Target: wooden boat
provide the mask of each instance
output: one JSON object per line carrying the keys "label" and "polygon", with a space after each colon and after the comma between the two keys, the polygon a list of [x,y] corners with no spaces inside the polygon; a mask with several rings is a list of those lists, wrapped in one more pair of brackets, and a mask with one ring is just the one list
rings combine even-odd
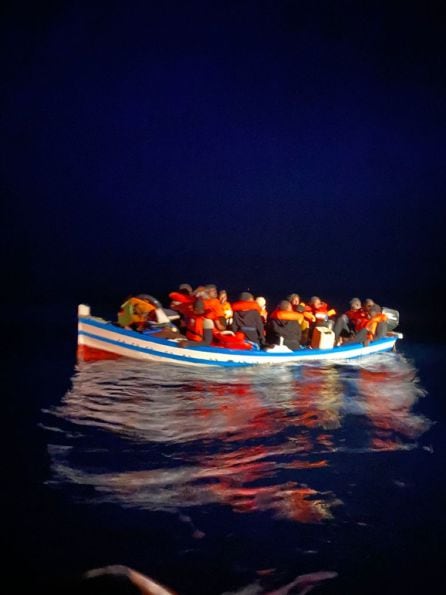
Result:
{"label": "wooden boat", "polygon": [[159,336],[159,327],[140,332],[124,329],[109,321],[91,315],[89,306],[82,304],[78,308],[78,359],[82,361],[91,360],[112,359],[123,357],[146,361],[169,362],[183,365],[236,367],[262,365],[299,364],[307,362],[321,361],[340,362],[350,359],[393,350],[398,339],[402,339],[402,333],[391,332],[384,338],[371,342],[367,345],[353,344],[325,349],[304,348],[298,351],[291,351],[284,347],[278,346],[270,350],[239,350],[210,346],[183,346],[181,340],[175,338],[167,339]]}

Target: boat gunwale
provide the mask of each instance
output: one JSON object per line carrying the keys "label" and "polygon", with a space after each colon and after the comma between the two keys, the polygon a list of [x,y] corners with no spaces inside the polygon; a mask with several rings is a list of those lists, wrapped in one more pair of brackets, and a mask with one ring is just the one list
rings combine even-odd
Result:
{"label": "boat gunwale", "polygon": [[[120,336],[132,338],[147,344],[153,344],[180,350],[185,355],[160,352],[156,352],[160,357],[190,361],[195,359],[192,354],[197,356],[201,353],[235,356],[242,356],[252,360],[252,364],[256,360],[266,358],[281,360],[285,363],[296,361],[323,359],[329,362],[332,358],[324,358],[324,356],[336,354],[336,359],[343,354],[348,354],[352,352],[365,349],[363,344],[354,344],[324,349],[302,349],[298,351],[280,352],[256,350],[241,350],[215,346],[180,346],[177,341],[155,337],[148,334],[122,328],[106,320],[91,316],[79,316],[79,323],[87,324],[97,328],[102,329]],[[400,333],[372,342],[371,345],[382,348],[376,351],[386,351],[385,344],[389,351],[400,337]],[[239,362],[219,360],[201,360],[213,365],[221,365],[225,363],[232,365],[249,365],[249,362]],[[358,356],[374,354],[370,353],[358,353]],[[80,330],[79,334],[89,335],[87,332]],[[124,343],[124,347],[135,347]],[[103,337],[97,338],[104,341]]]}

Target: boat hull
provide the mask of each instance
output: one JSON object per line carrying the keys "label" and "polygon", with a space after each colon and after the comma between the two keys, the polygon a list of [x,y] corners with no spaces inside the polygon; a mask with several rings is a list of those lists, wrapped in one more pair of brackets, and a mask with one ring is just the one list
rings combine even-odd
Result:
{"label": "boat hull", "polygon": [[220,366],[233,367],[263,365],[294,364],[316,361],[340,361],[393,350],[396,342],[402,335],[396,333],[365,346],[361,344],[349,345],[328,349],[302,349],[295,352],[249,351],[233,350],[225,348],[200,346],[194,347],[182,347],[175,341],[156,337],[146,334],[124,329],[104,320],[91,316],[80,316],[78,320],[78,358],[82,360],[91,359],[110,359],[122,357],[146,361],[169,362],[192,366]]}

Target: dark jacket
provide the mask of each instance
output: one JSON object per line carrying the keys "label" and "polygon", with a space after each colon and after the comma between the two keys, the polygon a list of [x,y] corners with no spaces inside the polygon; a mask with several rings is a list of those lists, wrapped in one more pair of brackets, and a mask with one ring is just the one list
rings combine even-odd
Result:
{"label": "dark jacket", "polygon": [[264,330],[264,326],[259,310],[253,309],[251,310],[242,310],[233,312],[233,318],[232,329],[234,332],[241,331],[244,333],[248,340],[253,342],[261,346],[265,344]]}
{"label": "dark jacket", "polygon": [[266,341],[271,344],[281,345],[280,339],[283,338],[283,344],[293,351],[300,349],[301,329],[299,323],[295,320],[281,320],[272,318],[267,322],[266,333]]}

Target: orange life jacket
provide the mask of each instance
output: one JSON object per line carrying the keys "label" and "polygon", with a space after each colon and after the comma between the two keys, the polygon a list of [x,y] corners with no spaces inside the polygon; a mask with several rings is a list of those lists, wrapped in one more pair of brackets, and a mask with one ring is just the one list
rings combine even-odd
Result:
{"label": "orange life jacket", "polygon": [[204,306],[205,310],[205,316],[211,320],[215,320],[219,318],[225,318],[225,313],[222,305],[218,298],[209,298],[207,299],[203,299]]}
{"label": "orange life jacket", "polygon": [[222,303],[221,304],[224,314],[225,319],[228,320],[232,319],[233,313],[233,311],[231,305],[228,301]]}
{"label": "orange life jacket", "polygon": [[192,312],[190,316],[186,319],[186,336],[189,340],[194,341],[200,342],[204,340],[203,324],[204,316],[200,315],[196,315]]}
{"label": "orange life jacket", "polygon": [[366,326],[370,338],[373,338],[375,336],[377,327],[379,323],[388,321],[386,315],[382,313],[378,313],[370,318],[367,323]]}
{"label": "orange life jacket", "polygon": [[327,302],[321,302],[321,305],[317,308],[311,305],[305,305],[305,313],[311,313],[313,316],[312,322],[315,322],[318,318],[318,314],[321,315],[330,317],[336,315],[336,310],[332,308],[329,310]]}
{"label": "orange life jacket", "polygon": [[358,320],[358,330],[365,328],[367,329],[369,339],[373,339],[375,335],[377,327],[379,323],[387,321],[386,315],[382,313],[378,313],[370,318],[362,318]]}
{"label": "orange life jacket", "polygon": [[296,312],[292,310],[282,310],[277,307],[270,315],[270,319],[297,321],[300,325],[303,318],[303,313]]}
{"label": "orange life jacket", "polygon": [[255,301],[248,301],[241,300],[237,301],[232,304],[232,308],[233,312],[239,311],[243,311],[256,310],[260,313],[261,313],[261,309],[257,302]]}

